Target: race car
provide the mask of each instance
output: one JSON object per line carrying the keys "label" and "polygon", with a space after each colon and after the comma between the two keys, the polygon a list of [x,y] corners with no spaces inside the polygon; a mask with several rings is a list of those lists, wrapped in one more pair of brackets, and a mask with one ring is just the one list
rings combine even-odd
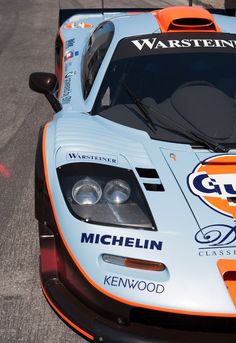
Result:
{"label": "race car", "polygon": [[236,18],[223,14],[214,14],[201,7],[186,6],[144,10],[70,10],[61,11],[59,32],[56,41],[56,74],[32,73],[29,83],[32,89],[46,96],[56,113],[51,121],[45,124],[40,130],[36,156],[35,183],[35,212],[39,225],[40,247],[40,269],[42,290],[49,303],[60,317],[88,341],[110,343],[151,343],[236,342],[236,73]]}

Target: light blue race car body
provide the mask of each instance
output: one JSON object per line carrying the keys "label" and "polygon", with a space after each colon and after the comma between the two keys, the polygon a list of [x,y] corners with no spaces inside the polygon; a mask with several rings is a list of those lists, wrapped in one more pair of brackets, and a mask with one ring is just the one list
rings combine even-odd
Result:
{"label": "light blue race car body", "polygon": [[[189,317],[217,320],[212,328],[199,326],[201,332],[221,332],[217,335],[228,342],[235,341],[236,297],[236,147],[234,136],[235,97],[228,94],[236,94],[236,18],[218,14],[212,15],[200,8],[178,8],[178,18],[176,8],[169,8],[161,11],[131,13],[125,12],[85,13],[72,15],[60,27],[57,39],[56,70],[59,86],[54,94],[63,107],[43,129],[39,155],[43,166],[43,176],[36,177],[36,182],[43,182],[49,204],[45,212],[51,211],[54,225],[38,210],[37,218],[41,224],[41,273],[43,290],[48,300],[57,312],[82,335],[92,341],[118,342],[117,338],[101,334],[93,326],[73,320],[76,309],[64,311],[62,303],[53,296],[52,278],[57,280],[86,306],[87,299],[86,289],[72,283],[76,270],[95,293],[87,307],[96,312],[95,299],[99,294],[110,304],[105,316],[109,321],[117,310],[118,330],[123,330],[132,321],[123,308],[146,310],[140,317],[139,324],[145,334],[143,339],[141,334],[132,336],[134,342],[163,342],[156,331],[149,336],[147,322],[148,312],[170,315],[165,328],[178,316],[186,322]],[[137,88],[143,83],[143,88],[147,87],[144,74],[152,71],[151,64],[144,66],[130,88],[129,79],[124,77],[140,58],[149,58],[172,59],[172,69],[181,67],[180,54],[186,56],[207,55],[214,65],[214,55],[235,62],[223,67],[232,70],[214,84],[213,80],[217,79],[217,69],[211,74],[213,85],[205,84],[210,80],[202,78],[203,68],[210,69],[210,64],[199,65],[199,79],[188,80],[186,84],[177,86],[172,95],[154,103],[147,91],[143,97]],[[52,242],[50,248],[53,267],[48,269],[45,244],[45,226],[49,229]],[[178,76],[162,69],[159,73],[164,90],[166,84],[173,84]],[[174,331],[169,342],[194,342],[189,336],[184,337]],[[134,59],[124,73],[116,72],[123,60]],[[164,118],[170,107],[179,115],[176,125],[171,114],[168,120]],[[158,76],[152,73],[157,82],[156,93],[161,92]],[[230,320],[229,331],[219,320]],[[125,100],[123,104],[116,99],[122,93]],[[189,114],[189,105],[183,104],[183,99],[195,109]],[[69,258],[74,267],[70,270],[66,263]],[[120,342],[132,342],[125,335]],[[44,207],[44,198],[35,204]],[[170,329],[177,330],[182,320]],[[164,25],[176,25],[164,31]],[[107,38],[99,46],[103,33]],[[191,119],[202,111],[199,119]],[[127,195],[126,201],[118,200]],[[208,14],[213,22],[207,22]],[[88,73],[94,67],[97,71]],[[36,194],[40,187],[36,185]],[[58,253],[64,249],[66,253]],[[217,330],[222,326],[222,332]]]}

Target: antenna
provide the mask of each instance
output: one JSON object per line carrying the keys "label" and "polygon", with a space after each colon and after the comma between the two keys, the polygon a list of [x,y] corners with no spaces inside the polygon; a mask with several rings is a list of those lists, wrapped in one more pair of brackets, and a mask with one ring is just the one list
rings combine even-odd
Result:
{"label": "antenna", "polygon": [[101,0],[102,4],[102,11],[104,15],[104,0]]}

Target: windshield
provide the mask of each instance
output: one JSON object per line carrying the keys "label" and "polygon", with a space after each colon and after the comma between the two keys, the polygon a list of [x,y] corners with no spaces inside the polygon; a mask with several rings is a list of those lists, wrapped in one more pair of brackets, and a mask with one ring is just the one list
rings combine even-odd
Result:
{"label": "windshield", "polygon": [[[146,131],[152,138],[162,140],[181,143],[195,143],[193,140],[165,127],[158,125],[160,113],[172,122],[189,130],[193,130],[219,142],[230,144],[236,144],[235,106],[236,102],[236,35],[222,34],[216,34],[212,37],[207,34],[188,34],[187,38],[182,34],[159,34],[142,37],[134,37],[122,40],[117,47],[107,71],[96,100],[93,110],[93,114],[99,114],[106,118],[121,124]],[[150,113],[151,118],[157,125],[156,131],[151,130],[134,112],[139,112],[139,108],[132,101],[127,89],[141,101]]]}

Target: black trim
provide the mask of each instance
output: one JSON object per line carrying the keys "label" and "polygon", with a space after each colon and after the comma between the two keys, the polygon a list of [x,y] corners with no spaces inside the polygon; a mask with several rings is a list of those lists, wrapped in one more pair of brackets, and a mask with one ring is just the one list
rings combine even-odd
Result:
{"label": "black trim", "polygon": [[62,45],[63,45],[59,32],[58,33],[56,37],[55,44],[55,73],[57,77],[58,82],[58,86],[55,93],[56,93],[59,91],[62,81],[62,66],[63,54],[63,50]]}
{"label": "black trim", "polygon": [[95,324],[95,342],[101,342],[98,338],[103,336],[103,343],[170,343],[210,343],[208,342],[220,343],[225,342],[230,343],[234,343],[236,338],[235,334],[204,333],[200,332],[182,331],[169,329],[157,328],[153,330],[147,327],[137,325],[133,325],[129,327],[124,327],[116,326],[106,323],[97,320]]}
{"label": "black trim", "polygon": [[[95,225],[101,225],[105,226],[148,230],[153,231],[157,230],[155,222],[147,201],[145,196],[133,171],[123,168],[95,163],[77,162],[63,165],[57,168],[57,173],[60,185],[65,201],[70,212],[74,217],[82,221],[85,221]],[[149,222],[145,223],[130,223],[109,222],[109,219],[104,218],[105,214],[101,212],[100,202],[99,202],[91,207],[91,205],[87,205],[80,206],[72,199],[71,192],[73,186],[79,179],[84,177],[90,177],[98,181],[100,179],[106,179],[105,183],[111,179],[121,179],[129,183],[131,190],[131,195],[130,199],[142,209],[146,217]],[[101,220],[98,215],[95,218],[95,213],[101,213]],[[104,223],[104,219],[108,220]]]}
{"label": "black trim", "polygon": [[44,200],[45,182],[45,181],[42,152],[42,146],[43,126],[39,129],[38,140],[36,151],[35,162],[35,216],[38,220],[43,222],[44,220],[44,212],[43,207],[45,206],[42,206]]}
{"label": "black trim", "polygon": [[42,223],[46,222],[50,228],[55,229],[56,225],[49,197],[46,186],[45,176],[43,162],[43,154],[42,150],[43,146],[43,132],[45,126],[41,126],[39,131],[35,162],[35,216],[38,221]]}
{"label": "black trim", "polygon": [[155,191],[160,192],[165,191],[165,190],[162,184],[154,184],[144,183],[144,185],[147,191]]}
{"label": "black trim", "polygon": [[159,176],[156,170],[155,169],[141,168],[136,168],[136,169],[138,173],[141,178],[155,178],[159,179]]}
{"label": "black trim", "polygon": [[236,333],[236,318],[224,317],[218,317],[200,316],[188,315],[188,316],[176,313],[162,312],[148,309],[140,308],[133,308],[130,313],[130,322],[145,325],[152,327],[159,327],[177,330],[186,331],[184,330],[192,331],[196,331],[217,333]]}

